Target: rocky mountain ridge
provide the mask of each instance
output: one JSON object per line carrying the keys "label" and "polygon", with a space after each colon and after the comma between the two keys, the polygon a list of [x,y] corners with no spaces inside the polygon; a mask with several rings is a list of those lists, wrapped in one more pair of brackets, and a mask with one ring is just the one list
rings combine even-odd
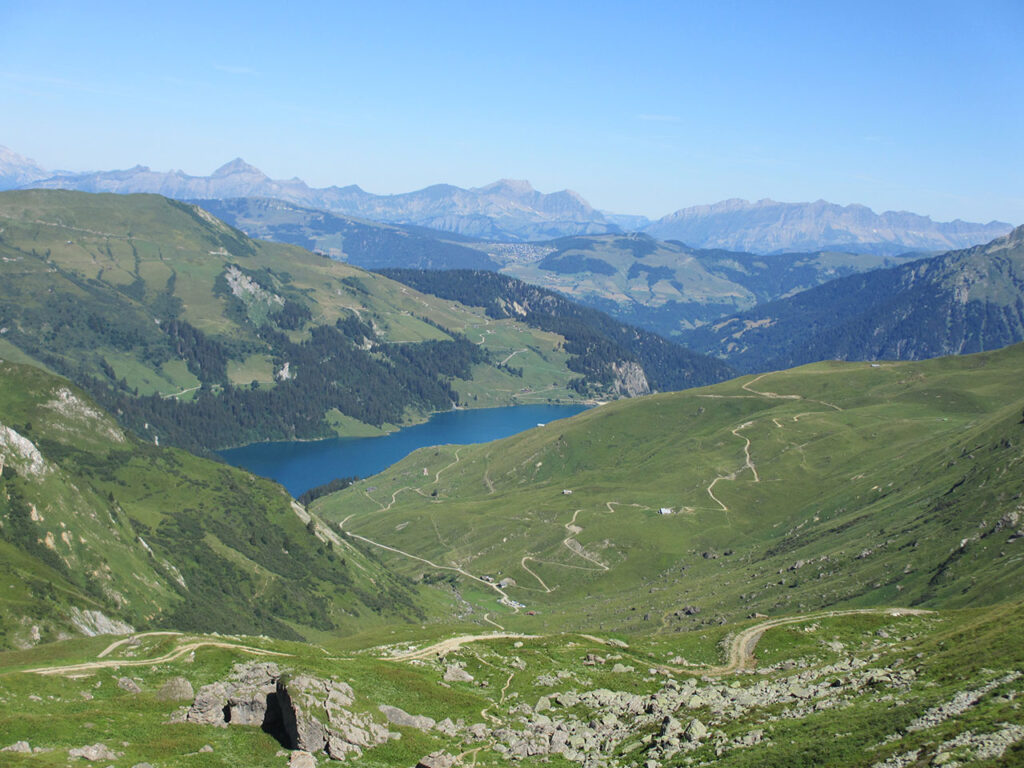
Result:
{"label": "rocky mountain ridge", "polygon": [[267,197],[329,212],[396,224],[416,225],[493,241],[518,242],[639,230],[663,240],[679,240],[694,248],[717,248],[758,253],[836,249],[891,255],[913,250],[938,251],[968,247],[1007,233],[1012,226],[1004,222],[938,222],[915,213],[889,211],[879,214],[862,205],[841,206],[827,201],[782,203],[766,199],[755,202],[737,199],[681,209],[653,222],[643,216],[618,214],[597,210],[571,189],[545,194],[534,189],[527,181],[504,179],[479,187],[464,188],[442,183],[406,193],[376,195],[354,185],[313,188],[298,178],[275,180],[238,157],[206,176],[193,176],[178,170],[160,172],[141,165],[122,170],[79,172],[51,172],[5,148],[0,148],[0,189],[36,187],[97,192],[130,193],[146,192],[187,200]]}
{"label": "rocky mountain ridge", "polygon": [[192,176],[179,170],[160,173],[140,164],[130,169],[79,173],[59,173],[48,178],[29,178],[8,187],[29,185],[38,188],[120,193],[153,193],[177,199],[223,199],[245,197],[267,197],[341,214],[400,224],[410,224],[495,240],[534,240],[576,234],[592,234],[618,230],[576,193],[568,190],[547,194],[534,190],[529,182],[504,179],[482,187],[465,189],[447,184],[439,184],[403,194],[379,195],[367,192],[355,185],[312,188],[300,179],[274,180],[239,157],[216,169],[210,176]]}
{"label": "rocky mountain ridge", "polygon": [[847,250],[894,254],[915,250],[938,251],[969,247],[1007,233],[1012,225],[997,220],[983,224],[961,221],[937,222],[928,217],[904,211],[888,211],[878,214],[866,206],[855,204],[843,206],[821,200],[809,203],[787,203],[766,199],[753,202],[740,199],[729,199],[718,203],[681,209],[646,226],[643,231],[662,240],[679,240],[693,247],[768,253],[783,251],[814,250],[830,247]]}

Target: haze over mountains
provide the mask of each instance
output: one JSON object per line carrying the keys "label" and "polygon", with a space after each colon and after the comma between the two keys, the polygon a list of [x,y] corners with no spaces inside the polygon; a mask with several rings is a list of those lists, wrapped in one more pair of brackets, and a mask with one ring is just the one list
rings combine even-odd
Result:
{"label": "haze over mountains", "polygon": [[862,205],[841,206],[820,200],[813,203],[731,200],[683,209],[652,222],[641,216],[616,214],[597,210],[579,195],[569,190],[542,194],[527,182],[505,179],[480,187],[465,189],[444,183],[401,194],[375,195],[355,185],[312,188],[300,179],[275,180],[238,158],[206,176],[192,176],[181,171],[158,172],[141,165],[127,170],[48,173],[32,161],[0,147],[0,189],[26,186],[120,193],[151,192],[179,199],[222,199],[244,197],[267,197],[341,214],[390,223],[415,225],[495,241],[535,241],[567,236],[642,231],[664,240],[679,240],[692,247],[740,250],[758,253],[833,248],[891,254],[914,250],[937,251],[968,247],[1008,233],[1010,223],[934,222],[928,217],[906,212],[875,213]]}

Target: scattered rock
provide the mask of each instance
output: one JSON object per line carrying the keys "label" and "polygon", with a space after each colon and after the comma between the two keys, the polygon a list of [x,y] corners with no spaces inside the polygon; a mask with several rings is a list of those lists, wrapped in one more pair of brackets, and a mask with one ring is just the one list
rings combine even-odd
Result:
{"label": "scattered rock", "polygon": [[315,757],[310,752],[302,750],[294,750],[289,757],[289,768],[316,768],[317,762]]}
{"label": "scattered rock", "polygon": [[122,677],[117,680],[117,686],[122,689],[130,693],[136,694],[141,692],[141,689],[135,681],[127,677]]}
{"label": "scattered rock", "polygon": [[0,751],[5,752],[25,753],[29,753],[32,751],[29,742],[22,740],[1,749]]}
{"label": "scattered rock", "polygon": [[102,743],[98,743],[93,745],[69,749],[68,756],[72,759],[83,758],[91,762],[101,760],[116,760],[123,753],[115,753]]}
{"label": "scattered rock", "polygon": [[214,749],[211,744],[206,744],[197,751],[200,753],[210,753],[214,751]]}

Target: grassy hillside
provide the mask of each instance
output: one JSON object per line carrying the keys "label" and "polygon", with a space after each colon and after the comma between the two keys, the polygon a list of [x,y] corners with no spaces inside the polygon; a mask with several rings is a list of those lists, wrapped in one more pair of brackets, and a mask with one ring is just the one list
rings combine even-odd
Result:
{"label": "grassy hillside", "polygon": [[[889,605],[955,607],[1015,598],[1024,572],[1024,510],[1020,498],[1024,401],[1019,382],[1024,366],[1024,345],[992,353],[918,363],[851,364],[823,363],[693,390],[613,403],[490,445],[423,449],[385,472],[314,504],[316,512],[341,524],[355,546],[378,551],[397,570],[414,578],[450,578],[469,615],[524,631],[595,627],[630,632],[671,632],[762,613],[774,615],[826,607]],[[514,581],[501,590],[486,579]]]}
{"label": "grassy hillside", "polygon": [[347,632],[376,623],[421,618],[423,600],[409,582],[390,577],[376,561],[346,545],[292,501],[279,485],[178,450],[142,443],[129,434],[73,384],[33,367],[0,361],[0,646],[26,646],[78,632],[117,631],[109,621],[182,630],[260,633],[293,638],[320,632]]}
{"label": "grassy hillside", "polygon": [[[563,338],[511,319],[495,322],[480,311],[422,294],[394,282],[295,247],[252,240],[194,206],[151,195],[107,195],[37,190],[0,193],[0,343],[22,357],[74,379],[136,431],[194,449],[223,447],[268,438],[310,438],[388,428],[454,404],[493,406],[525,400],[570,400],[579,396],[568,386],[579,376],[569,369]],[[516,371],[498,364],[516,352]]]}
{"label": "grassy hillside", "polygon": [[579,382],[590,382],[596,389],[616,386],[616,372],[612,365],[627,362],[640,366],[651,389],[658,391],[674,390],[729,377],[733,371],[715,360],[695,354],[677,344],[648,331],[622,324],[601,312],[575,303],[554,292],[488,271],[472,270],[439,271],[404,269],[387,269],[380,273],[430,294],[484,308],[488,316],[496,320],[519,318],[533,326],[558,334],[566,340],[565,349],[573,355],[568,366],[585,376]]}
{"label": "grassy hillside", "polygon": [[745,372],[787,367],[822,359],[918,359],[996,349],[1024,339],[1024,226],[987,244],[888,269],[842,278],[784,299],[780,299],[683,334],[684,342],[696,349],[719,356]]}

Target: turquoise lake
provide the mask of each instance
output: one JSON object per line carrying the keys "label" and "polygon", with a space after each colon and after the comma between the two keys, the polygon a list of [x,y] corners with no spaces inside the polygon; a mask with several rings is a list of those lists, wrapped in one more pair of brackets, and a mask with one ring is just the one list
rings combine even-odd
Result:
{"label": "turquoise lake", "polygon": [[385,469],[419,448],[432,445],[481,443],[509,436],[544,423],[574,415],[586,409],[584,405],[525,405],[503,408],[455,410],[435,414],[429,421],[379,437],[333,438],[316,441],[259,443],[218,452],[227,463],[282,483],[295,498],[310,488],[325,484],[338,477],[368,477]]}

